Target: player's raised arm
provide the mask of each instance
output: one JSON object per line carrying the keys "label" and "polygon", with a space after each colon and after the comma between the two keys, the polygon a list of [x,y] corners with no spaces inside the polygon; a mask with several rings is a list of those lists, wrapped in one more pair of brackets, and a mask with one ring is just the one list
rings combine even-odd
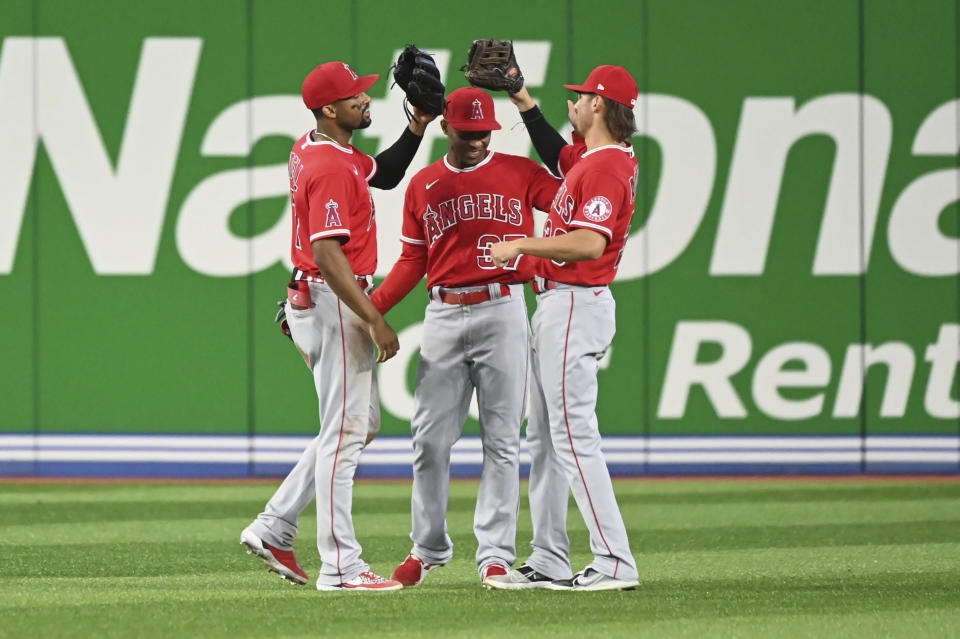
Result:
{"label": "player's raised arm", "polygon": [[377,172],[369,182],[372,187],[387,190],[396,187],[402,179],[418,149],[428,124],[442,113],[445,88],[434,60],[430,54],[414,45],[406,45],[393,68],[395,81],[405,93],[404,109],[410,123],[393,145],[376,156]]}
{"label": "player's raised arm", "polygon": [[560,175],[559,161],[560,151],[569,144],[548,122],[524,86],[523,76],[517,62],[511,41],[495,40],[475,40],[469,52],[465,72],[466,78],[472,85],[492,90],[501,90],[507,92],[512,102],[517,106],[532,142],[544,164],[556,175]]}
{"label": "player's raised arm", "polygon": [[545,166],[555,175],[560,175],[559,162],[561,150],[569,144],[546,119],[540,109],[534,102],[527,91],[525,86],[517,94],[510,94],[510,99],[517,105],[522,119],[535,148]]}
{"label": "player's raised arm", "polygon": [[368,182],[371,187],[386,190],[396,187],[401,181],[420,145],[427,125],[438,116],[423,112],[414,106],[410,122],[396,142],[376,156],[377,172]]}

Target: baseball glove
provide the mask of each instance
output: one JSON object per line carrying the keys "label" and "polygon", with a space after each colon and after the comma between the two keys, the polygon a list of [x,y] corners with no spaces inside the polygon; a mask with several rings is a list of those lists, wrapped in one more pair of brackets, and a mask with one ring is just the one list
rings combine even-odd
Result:
{"label": "baseball glove", "polygon": [[412,119],[412,115],[407,107],[407,102],[425,113],[439,115],[443,113],[445,87],[441,79],[440,73],[432,56],[428,53],[412,44],[408,44],[403,50],[393,68],[394,82],[399,85],[406,95],[404,106],[408,119]]}
{"label": "baseball glove", "polygon": [[512,40],[481,39],[474,41],[468,54],[467,64],[460,69],[465,72],[465,77],[471,85],[491,90],[504,90],[510,93],[515,93],[523,87],[524,79],[519,67],[514,53]]}
{"label": "baseball glove", "polygon": [[293,340],[291,332],[286,318],[285,309],[286,300],[281,300],[276,303],[280,308],[275,317],[274,321],[280,324],[280,328],[283,334],[292,340]]}

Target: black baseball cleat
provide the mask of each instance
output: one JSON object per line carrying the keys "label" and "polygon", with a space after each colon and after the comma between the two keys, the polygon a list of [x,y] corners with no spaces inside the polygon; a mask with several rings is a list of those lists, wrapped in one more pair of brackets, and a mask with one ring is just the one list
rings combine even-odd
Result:
{"label": "black baseball cleat", "polygon": [[552,590],[587,591],[630,590],[636,589],[639,584],[639,580],[621,580],[603,574],[589,567],[575,575],[572,579],[556,580],[549,582],[545,587]]}
{"label": "black baseball cleat", "polygon": [[483,582],[484,587],[495,589],[506,589],[510,590],[521,589],[526,589],[545,588],[554,580],[531,567],[524,564],[517,569],[511,570],[505,575],[488,576]]}

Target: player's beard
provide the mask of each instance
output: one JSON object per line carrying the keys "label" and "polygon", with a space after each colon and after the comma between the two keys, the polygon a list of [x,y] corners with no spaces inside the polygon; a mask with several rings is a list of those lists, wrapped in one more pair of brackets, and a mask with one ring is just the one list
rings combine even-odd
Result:
{"label": "player's beard", "polygon": [[361,115],[361,122],[357,129],[364,129],[369,127],[372,123],[372,118],[369,109],[365,109]]}
{"label": "player's beard", "polygon": [[360,121],[357,125],[353,126],[349,126],[349,130],[352,131],[363,129],[370,127],[372,123],[372,119],[368,117],[362,117]]}
{"label": "player's beard", "polygon": [[361,109],[359,121],[352,119],[354,118],[356,111],[352,112],[349,117],[345,117],[341,119],[341,126],[351,131],[369,128],[373,122],[370,114],[369,105]]}

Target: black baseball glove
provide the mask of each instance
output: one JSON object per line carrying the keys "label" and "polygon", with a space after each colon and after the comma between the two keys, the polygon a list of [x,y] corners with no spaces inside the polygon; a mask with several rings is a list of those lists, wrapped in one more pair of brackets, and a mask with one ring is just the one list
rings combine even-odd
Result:
{"label": "black baseball glove", "polygon": [[283,334],[292,340],[293,340],[291,332],[286,318],[285,309],[286,300],[281,300],[276,303],[280,307],[275,317],[274,321],[280,324],[280,328]]}
{"label": "black baseball glove", "polygon": [[465,72],[465,77],[471,85],[491,90],[503,90],[509,93],[515,93],[523,87],[524,79],[514,54],[512,40],[481,39],[474,41],[469,51],[467,64],[460,69]]}
{"label": "black baseball glove", "polygon": [[428,53],[409,43],[403,50],[393,68],[394,82],[399,85],[406,95],[404,107],[409,120],[413,118],[407,107],[407,102],[425,113],[439,115],[443,114],[445,87],[433,57]]}

